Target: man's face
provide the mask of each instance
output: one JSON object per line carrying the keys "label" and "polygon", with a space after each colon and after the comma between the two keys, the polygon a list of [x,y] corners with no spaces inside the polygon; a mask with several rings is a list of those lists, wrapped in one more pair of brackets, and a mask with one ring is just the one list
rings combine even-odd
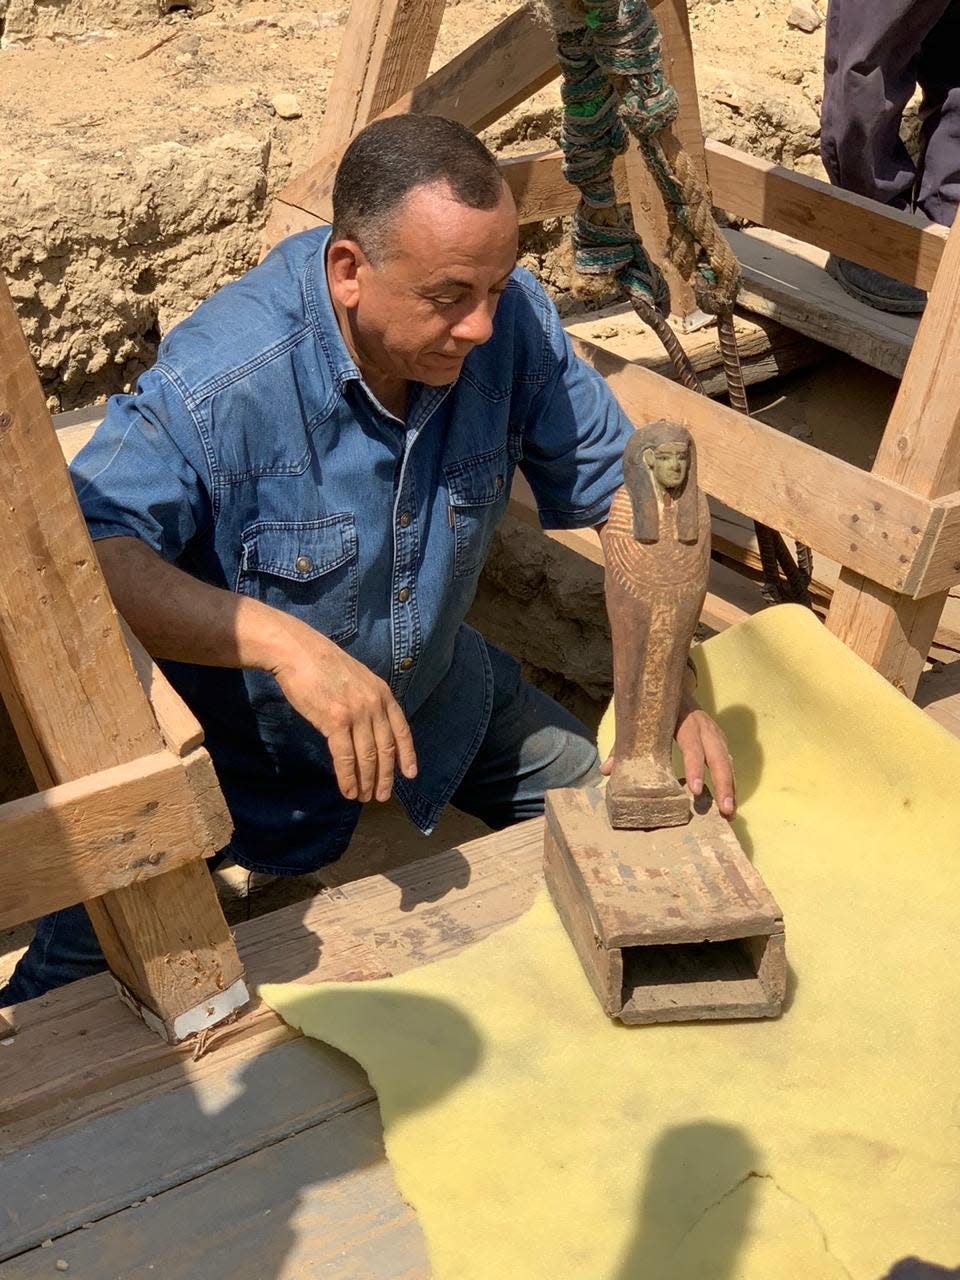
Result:
{"label": "man's face", "polygon": [[375,262],[354,241],[335,241],[328,250],[328,273],[333,294],[349,327],[348,342],[364,372],[371,371],[383,378],[416,381],[437,387],[455,381],[470,350],[490,339],[495,308],[516,263],[518,232],[515,204],[505,183],[499,204],[491,210],[475,210],[455,200],[445,182],[413,189],[388,225]]}

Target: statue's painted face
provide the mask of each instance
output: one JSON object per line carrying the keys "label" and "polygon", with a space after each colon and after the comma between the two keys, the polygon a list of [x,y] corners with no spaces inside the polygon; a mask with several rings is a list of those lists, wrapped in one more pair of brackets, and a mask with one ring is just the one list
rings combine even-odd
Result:
{"label": "statue's painted face", "polygon": [[666,442],[644,452],[644,461],[652,472],[658,484],[664,489],[675,489],[684,483],[689,467],[689,447],[685,442]]}

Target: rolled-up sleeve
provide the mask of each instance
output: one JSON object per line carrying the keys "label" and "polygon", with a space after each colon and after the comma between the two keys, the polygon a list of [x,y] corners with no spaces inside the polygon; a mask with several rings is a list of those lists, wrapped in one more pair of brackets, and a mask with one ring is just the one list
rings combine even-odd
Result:
{"label": "rolled-up sleeve", "polygon": [[120,536],[137,537],[170,562],[178,560],[189,542],[211,522],[211,477],[201,438],[177,388],[157,368],[142,376],[135,395],[112,396],[103,422],[69,466],[78,499],[93,540]]}
{"label": "rolled-up sleeve", "polygon": [[542,320],[544,345],[541,365],[547,377],[528,404],[523,425],[523,455],[520,466],[536,498],[541,525],[545,528],[569,529],[593,526],[606,518],[613,495],[622,482],[622,455],[633,428],[601,375],[576,356],[553,305],[543,296]]}

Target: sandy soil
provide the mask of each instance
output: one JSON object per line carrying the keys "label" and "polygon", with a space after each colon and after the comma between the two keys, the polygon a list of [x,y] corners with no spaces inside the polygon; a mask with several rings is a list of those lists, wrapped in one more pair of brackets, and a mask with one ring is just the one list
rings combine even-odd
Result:
{"label": "sandy soil", "polygon": [[[72,409],[128,387],[153,358],[159,336],[212,290],[254,263],[269,199],[307,160],[320,123],[348,8],[345,0],[159,0],[170,12],[158,18],[157,0],[62,0],[49,6],[32,0],[0,0],[0,173],[0,256],[54,409]],[[787,26],[790,0],[690,0],[703,117],[707,133],[808,171],[817,171],[817,116],[823,30],[806,34]],[[559,128],[558,93],[554,83],[489,130],[486,138],[497,148],[523,148],[555,141]],[[438,66],[512,9],[510,0],[461,0],[448,6],[434,61]],[[566,270],[555,261],[556,234],[529,236],[529,260],[560,295],[566,287]],[[271,105],[279,93],[293,93],[299,115],[282,120]]]}

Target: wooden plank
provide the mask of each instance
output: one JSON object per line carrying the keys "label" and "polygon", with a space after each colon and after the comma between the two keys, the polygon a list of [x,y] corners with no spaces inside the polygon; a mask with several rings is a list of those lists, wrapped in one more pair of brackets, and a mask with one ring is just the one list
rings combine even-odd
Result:
{"label": "wooden plank", "polygon": [[[545,23],[538,21],[530,4],[517,10],[413,90],[400,97],[382,115],[402,114],[406,112],[446,115],[479,132],[558,75],[554,41]],[[332,215],[330,201],[333,179],[342,153],[339,149],[313,165],[282,189],[278,198],[285,203],[329,222]]]}
{"label": "wooden plank", "polygon": [[[874,464],[874,474],[887,476],[930,499],[960,490],[960,244],[960,223],[953,224],[905,374]],[[827,619],[830,630],[910,697],[915,690],[946,600],[946,591],[915,602],[902,600],[848,569],[843,572]]]}
{"label": "wooden plank", "polygon": [[945,245],[947,229],[920,216],[897,210],[709,139],[706,144],[706,162],[715,205],[730,213],[925,289],[931,288]]}
{"label": "wooden plank", "polygon": [[[181,864],[216,852],[183,762],[171,752],[166,750],[0,805],[0,864],[4,889],[0,902],[0,928],[5,928],[164,873]],[[206,786],[217,793],[216,778],[210,767]]]}
{"label": "wooden plank", "polygon": [[[499,163],[504,179],[510,187],[517,205],[518,219],[521,225],[569,215],[575,207],[579,198],[578,189],[567,182],[562,173],[562,151],[552,148],[538,153],[499,158]],[[622,156],[614,160],[613,173],[616,193],[620,203],[630,203],[625,162]]]}
{"label": "wooden plank", "polygon": [[[761,563],[752,520],[711,499],[713,523],[713,549],[723,560],[740,568],[742,572],[733,572],[721,589],[725,595],[735,588],[736,580],[749,587],[751,577],[757,583],[761,578]],[[841,564],[822,553],[816,553],[811,593],[816,611],[826,613],[841,573]],[[954,587],[950,593],[935,636],[933,647],[960,653],[960,587]]]}
{"label": "wooden plank", "polygon": [[882,476],[862,471],[853,465],[622,360],[582,340],[574,340],[575,350],[602,372],[629,417],[638,424],[664,417],[688,426],[697,440],[700,484],[710,494],[735,509],[778,529],[898,590],[902,590],[916,556],[922,553],[929,526],[938,519],[932,503]]}
{"label": "wooden plank", "polygon": [[741,264],[744,275],[738,305],[753,312],[770,317],[802,333],[896,377],[903,375],[917,329],[918,318],[884,313],[857,301],[824,271],[827,252],[776,232],[758,228],[745,232],[729,231],[725,233]]}
{"label": "wooden plank", "polygon": [[165,745],[179,757],[184,757],[201,746],[204,737],[202,726],[124,621],[120,619],[121,628],[142,687],[149,700]]}
{"label": "wooden plank", "polygon": [[[543,828],[539,818],[381,875],[350,883],[237,927],[238,943],[251,981],[348,981],[397,973],[455,952],[517,918],[531,904],[541,880]],[[257,1003],[233,1024],[211,1033],[207,1053],[193,1065],[188,1047],[165,1045],[131,1019],[111,996],[111,983],[105,975],[75,983],[15,1008],[16,1043],[3,1051],[4,1080],[0,1098],[0,1132],[5,1152],[34,1145],[45,1137],[171,1086],[187,1070],[212,1071],[226,1054],[258,1054],[294,1035],[269,1009]]]}
{"label": "wooden plank", "polygon": [[211,757],[205,748],[198,748],[180,759],[192,797],[197,819],[204,837],[204,844],[216,853],[228,844],[233,833],[233,822],[222,793]]}
{"label": "wooden plank", "polygon": [[[356,132],[426,77],[447,0],[352,0],[318,138],[307,165],[323,162],[330,152],[341,153]],[[266,249],[292,234],[320,224],[321,220],[284,202],[282,194],[272,205],[262,240]]]}
{"label": "wooden plank", "polygon": [[[59,1231],[112,1212],[114,1208],[236,1158],[257,1144],[300,1129],[317,1107],[334,1116],[367,1100],[361,1073],[330,1050],[314,1045],[324,1073],[309,1096],[281,1085],[304,1059],[291,1045],[299,1037],[261,1004],[212,1036],[207,1051],[195,1062],[185,1048],[163,1045],[122,1014],[104,978],[91,978],[16,1009],[19,1032],[14,1045],[6,1047],[4,1088],[0,1101],[3,1149],[0,1183],[13,1188],[5,1239],[8,1253],[37,1238],[49,1222]],[[425,963],[482,938],[524,912],[541,882],[542,822],[537,819],[392,872],[350,884],[243,926],[238,931],[249,972],[258,981],[322,981],[377,977]],[[158,1148],[133,1140],[140,1132],[162,1133]],[[30,1207],[40,1179],[46,1199]],[[259,1101],[266,1090],[277,1096],[266,1104]],[[292,1047],[279,1060],[276,1046]],[[313,1148],[327,1150],[325,1139]]]}
{"label": "wooden plank", "polygon": [[[815,364],[828,354],[828,349],[771,320],[745,314],[735,314],[734,321],[745,384],[752,385]],[[603,349],[673,380],[677,378],[676,371],[658,336],[643,323],[629,303],[621,303],[595,312],[572,314],[563,319],[564,328],[571,337],[585,338]],[[686,333],[676,321],[672,326],[677,339],[701,380],[708,396],[724,396],[727,390],[717,332],[715,324]]]}
{"label": "wooden plank", "polygon": [[327,96],[322,125],[309,163],[321,161],[331,152],[345,147],[356,132],[426,78],[447,0],[352,0],[333,76]]}
{"label": "wooden plank", "polygon": [[119,631],[85,524],[71,486],[36,374],[4,282],[0,282],[0,564],[0,653],[55,781],[62,782],[160,748],[160,737]]}
{"label": "wooden plank", "polygon": [[[216,1071],[184,1071],[161,1092],[130,1100],[122,1110],[113,1110],[13,1153],[2,1162],[4,1195],[0,1209],[0,1259],[8,1258],[128,1207],[134,1201],[159,1194],[365,1104],[373,1103],[375,1095],[360,1065],[329,1047],[299,1036],[254,1055],[225,1054]],[[139,1140],[149,1133],[149,1144]]]}
{"label": "wooden plank", "polygon": [[922,596],[950,589],[960,581],[960,494],[955,493],[935,504],[941,511],[942,519],[938,528],[931,534],[929,556],[926,564],[917,568],[917,580],[911,583],[912,594]]}
{"label": "wooden plank", "polygon": [[[67,782],[160,750],[161,736],[138,679],[71,484],[41,388],[5,282],[0,280],[0,658],[20,712],[17,728],[39,785]],[[231,989],[238,1000],[242,990],[240,962],[205,866],[196,859],[160,877],[115,891],[88,904],[92,920],[113,973],[156,1015],[171,1019]]]}
{"label": "wooden plank", "polygon": [[0,1266],[0,1280],[50,1280],[56,1260],[66,1261],[70,1275],[106,1278],[186,1280],[314,1280],[333,1276],[372,1280],[428,1280],[431,1274],[423,1238],[412,1210],[402,1202],[383,1152],[382,1128],[376,1104],[370,1103],[266,1148],[56,1241],[54,1248],[36,1249]]}

